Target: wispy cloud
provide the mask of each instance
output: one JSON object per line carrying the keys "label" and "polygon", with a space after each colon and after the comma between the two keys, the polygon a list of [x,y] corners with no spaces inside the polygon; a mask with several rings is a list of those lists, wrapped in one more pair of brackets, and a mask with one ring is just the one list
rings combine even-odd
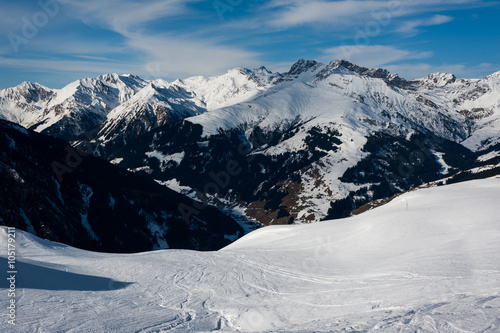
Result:
{"label": "wispy cloud", "polygon": [[[365,20],[377,20],[376,14],[383,14],[385,19],[389,20],[431,12],[449,10],[465,9],[477,6],[486,6],[492,4],[481,0],[437,0],[433,1],[427,0],[402,1],[372,0],[352,0],[332,1],[322,0],[288,1],[276,0],[266,7],[274,8],[274,13],[270,19],[269,24],[285,28],[307,24],[314,25],[320,24],[327,25],[334,27],[340,27],[343,25],[352,26],[368,22]],[[438,15],[428,20],[417,21],[413,20],[404,24],[408,29],[415,28],[419,26],[442,24],[448,17]],[[461,8],[457,7],[459,4]]]}
{"label": "wispy cloud", "polygon": [[335,47],[324,50],[325,56],[323,59],[327,59],[331,60],[336,59],[342,59],[350,61],[359,65],[370,67],[376,67],[403,60],[418,59],[422,59],[432,57],[433,53],[431,52],[416,52],[400,49],[393,46],[375,45],[346,45],[344,46]]}
{"label": "wispy cloud", "polygon": [[[117,34],[111,39],[102,33],[94,37],[74,38],[62,32],[45,37],[42,33],[30,41],[26,52],[13,56],[1,58],[0,63],[11,68],[67,72],[85,72],[90,74],[112,72],[137,74],[150,78],[157,78],[161,77],[174,78],[196,75],[213,75],[218,74],[232,67],[259,65],[257,52],[247,51],[239,47],[229,45],[215,38],[204,38],[202,34],[197,34],[190,29],[172,29],[170,33],[165,33],[165,26],[183,20],[194,21],[198,13],[188,6],[201,0],[153,0],[146,2],[138,2],[130,0],[71,0],[65,8],[66,13],[95,31],[104,29]],[[0,48],[0,54],[9,55],[9,48]],[[127,59],[122,61],[116,59]]]}
{"label": "wispy cloud", "polygon": [[77,72],[82,73],[88,73],[88,75],[99,75],[105,73],[115,72],[119,74],[145,72],[143,67],[137,64],[127,62],[109,61],[74,60],[61,59],[57,58],[41,59],[29,59],[25,58],[21,59],[17,58],[6,58],[0,56],[0,67],[16,68],[23,70],[28,70],[36,72],[64,72],[73,73]]}
{"label": "wispy cloud", "polygon": [[190,12],[188,7],[189,3],[195,2],[198,0],[153,0],[145,2],[140,2],[128,0],[110,0],[106,1],[98,0],[74,0],[70,3],[77,8],[76,16],[89,24],[93,24],[98,23],[115,31],[122,34],[130,33],[133,29],[137,29],[146,23],[159,19],[171,18],[186,14]]}
{"label": "wispy cloud", "polygon": [[307,24],[327,23],[333,25],[343,24],[348,20],[352,21],[352,18],[356,16],[363,16],[367,15],[371,12],[384,8],[388,5],[382,1],[337,1],[333,2],[327,1],[308,1],[287,3],[282,1],[274,3],[276,7],[282,7],[280,12],[276,15],[275,19],[270,22],[273,26],[286,27]]}
{"label": "wispy cloud", "polygon": [[435,15],[431,17],[423,19],[412,20],[404,22],[396,31],[407,34],[414,34],[419,32],[418,28],[422,27],[426,27],[444,24],[452,21],[453,17],[442,15]]}
{"label": "wispy cloud", "polygon": [[78,58],[93,60],[104,61],[113,61],[113,59],[102,57],[97,56],[81,55],[74,55]]}
{"label": "wispy cloud", "polygon": [[199,0],[159,0],[143,3],[128,0],[124,1],[113,0],[109,1],[93,0],[87,1],[77,0],[75,4],[79,9],[77,16],[89,25],[98,24],[118,33],[124,37],[124,43],[130,52],[138,53],[137,56],[149,72],[153,71],[158,75],[174,77],[181,77],[191,75],[214,75],[231,67],[257,65],[257,53],[221,43],[214,38],[209,39],[197,37],[188,34],[189,28],[184,33],[178,30],[174,33],[159,33],[147,27],[156,20],[178,20],[181,16],[191,15],[196,18],[196,12],[188,7],[189,3],[199,2]]}
{"label": "wispy cloud", "polygon": [[186,40],[181,37],[165,36],[151,36],[139,34],[130,37],[127,43],[132,48],[143,51],[149,59],[149,66],[159,67],[164,72],[168,72],[168,76],[175,77],[183,77],[187,75],[214,75],[233,67],[244,66],[256,66],[261,63],[257,60],[258,54],[256,53],[221,45],[209,40],[202,40],[192,39]]}
{"label": "wispy cloud", "polygon": [[117,41],[110,43],[104,39],[83,38],[79,39],[74,38],[70,35],[60,34],[54,34],[46,37],[41,36],[34,39],[29,42],[29,53],[42,54],[48,50],[53,54],[60,56],[67,55],[82,55],[99,57],[103,57],[107,54],[118,54],[127,52],[125,42]]}

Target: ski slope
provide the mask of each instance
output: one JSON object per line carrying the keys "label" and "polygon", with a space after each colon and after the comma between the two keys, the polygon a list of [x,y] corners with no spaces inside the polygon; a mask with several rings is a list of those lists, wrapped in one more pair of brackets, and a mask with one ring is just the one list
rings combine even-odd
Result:
{"label": "ski slope", "polygon": [[[351,218],[305,225],[266,227],[253,232],[218,252],[198,252],[179,250],[167,250],[135,254],[112,254],[88,252],[40,239],[21,230],[16,233],[18,275],[17,288],[17,324],[14,330],[3,315],[0,324],[0,332],[208,332],[212,331],[235,332],[500,332],[500,177],[487,179],[412,191],[397,197],[388,204]],[[2,278],[2,315],[6,312],[7,281]],[[1,227],[0,248],[6,249],[6,228]],[[4,249],[1,255],[2,267],[7,267]]]}

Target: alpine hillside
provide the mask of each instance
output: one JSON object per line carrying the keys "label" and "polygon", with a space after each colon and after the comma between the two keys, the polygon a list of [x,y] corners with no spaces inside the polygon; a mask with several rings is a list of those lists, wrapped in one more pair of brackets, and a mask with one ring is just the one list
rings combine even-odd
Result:
{"label": "alpine hillside", "polygon": [[141,177],[97,158],[74,149],[65,141],[31,131],[9,122],[0,119],[0,179],[2,186],[0,190],[0,224],[28,231],[37,236],[89,250],[113,252],[136,252],[156,249],[177,248],[201,250],[217,250],[244,234],[244,230],[233,220],[213,207],[207,207],[199,213],[186,217],[178,210],[179,206],[190,204],[190,199],[158,184],[150,178]]}

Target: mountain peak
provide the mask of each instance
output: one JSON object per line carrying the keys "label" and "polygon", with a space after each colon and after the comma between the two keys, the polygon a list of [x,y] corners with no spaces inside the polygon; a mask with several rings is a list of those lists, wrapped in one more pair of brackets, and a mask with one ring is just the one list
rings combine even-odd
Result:
{"label": "mountain peak", "polygon": [[342,66],[351,70],[359,74],[364,75],[370,76],[376,78],[387,78],[390,76],[390,72],[388,70],[380,68],[369,68],[356,65],[344,60],[341,60],[342,64]]}
{"label": "mountain peak", "polygon": [[450,73],[445,73],[435,72],[437,73],[432,73],[428,75],[423,78],[415,80],[413,82],[419,85],[434,87],[443,87],[449,84],[453,83],[457,80],[456,76]]}
{"label": "mountain peak", "polygon": [[[78,82],[81,84],[93,84],[99,81],[105,84],[110,85],[108,84],[114,85],[123,83],[124,85],[132,87],[130,88],[136,87],[141,88],[145,86],[145,81],[139,77],[131,74],[127,74],[119,75],[116,73],[106,74],[100,75],[95,78],[89,78],[83,79]],[[138,89],[133,89],[136,90]]]}
{"label": "mountain peak", "polygon": [[4,91],[8,94],[6,95],[15,96],[18,94],[22,95],[28,103],[37,102],[41,100],[45,100],[51,96],[53,92],[53,90],[43,86],[37,83],[33,83],[28,81],[25,81],[15,87],[11,88],[8,88]]}
{"label": "mountain peak", "polygon": [[115,73],[110,73],[112,74],[106,74],[98,76],[97,79],[99,81],[114,83],[116,83],[121,80],[119,75]]}
{"label": "mountain peak", "polygon": [[259,74],[264,74],[269,75],[267,74],[272,74],[272,72],[268,70],[265,66],[262,66],[258,68],[253,70],[254,73]]}
{"label": "mountain peak", "polygon": [[165,81],[161,80],[156,80],[148,83],[143,89],[139,90],[133,98],[140,98],[158,96],[156,97],[161,97],[161,99],[165,99],[168,94],[168,90],[165,85]]}
{"label": "mountain peak", "polygon": [[25,81],[23,82],[17,86],[19,87],[26,88],[30,88],[34,87],[34,84],[33,83],[28,81]]}
{"label": "mountain peak", "polygon": [[318,79],[324,79],[333,74],[347,74],[354,73],[363,76],[374,78],[382,79],[387,83],[392,85],[401,86],[405,86],[409,84],[405,79],[401,78],[396,74],[391,74],[388,70],[380,68],[368,68],[356,65],[348,61],[341,59],[331,61],[328,65],[327,65],[316,75]]}
{"label": "mountain peak", "polygon": [[25,81],[23,82],[16,87],[20,89],[31,90],[36,90],[40,89],[49,90],[51,90],[37,83],[33,83],[28,81]]}
{"label": "mountain peak", "polygon": [[336,59],[338,60],[334,60],[329,63],[329,66],[333,68],[337,68],[341,67],[348,68],[348,69],[353,67],[356,66],[356,65],[346,60],[342,59]]}
{"label": "mountain peak", "polygon": [[495,72],[485,77],[486,78],[500,78],[500,71],[496,71],[498,72]]}
{"label": "mountain peak", "polygon": [[308,71],[313,68],[317,67],[319,63],[317,61],[313,60],[305,60],[301,58],[297,62],[293,64],[291,68],[287,73],[289,75],[300,75],[300,74]]}

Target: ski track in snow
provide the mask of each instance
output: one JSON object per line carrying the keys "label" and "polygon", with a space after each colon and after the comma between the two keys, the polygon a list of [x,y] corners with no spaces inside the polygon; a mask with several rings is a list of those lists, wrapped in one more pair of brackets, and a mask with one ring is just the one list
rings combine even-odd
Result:
{"label": "ski track in snow", "polygon": [[[202,252],[179,250],[166,250],[133,254],[110,254],[90,252],[43,240],[21,231],[17,231],[17,259],[19,266],[17,297],[17,325],[14,331],[4,318],[0,323],[0,332],[235,332],[498,332],[500,328],[500,224],[498,202],[500,195],[500,177],[420,190],[404,194],[386,205],[352,218],[306,225],[266,227],[253,232],[220,251]],[[6,248],[6,228],[1,228],[0,246]],[[3,252],[0,261],[6,264]]]}

